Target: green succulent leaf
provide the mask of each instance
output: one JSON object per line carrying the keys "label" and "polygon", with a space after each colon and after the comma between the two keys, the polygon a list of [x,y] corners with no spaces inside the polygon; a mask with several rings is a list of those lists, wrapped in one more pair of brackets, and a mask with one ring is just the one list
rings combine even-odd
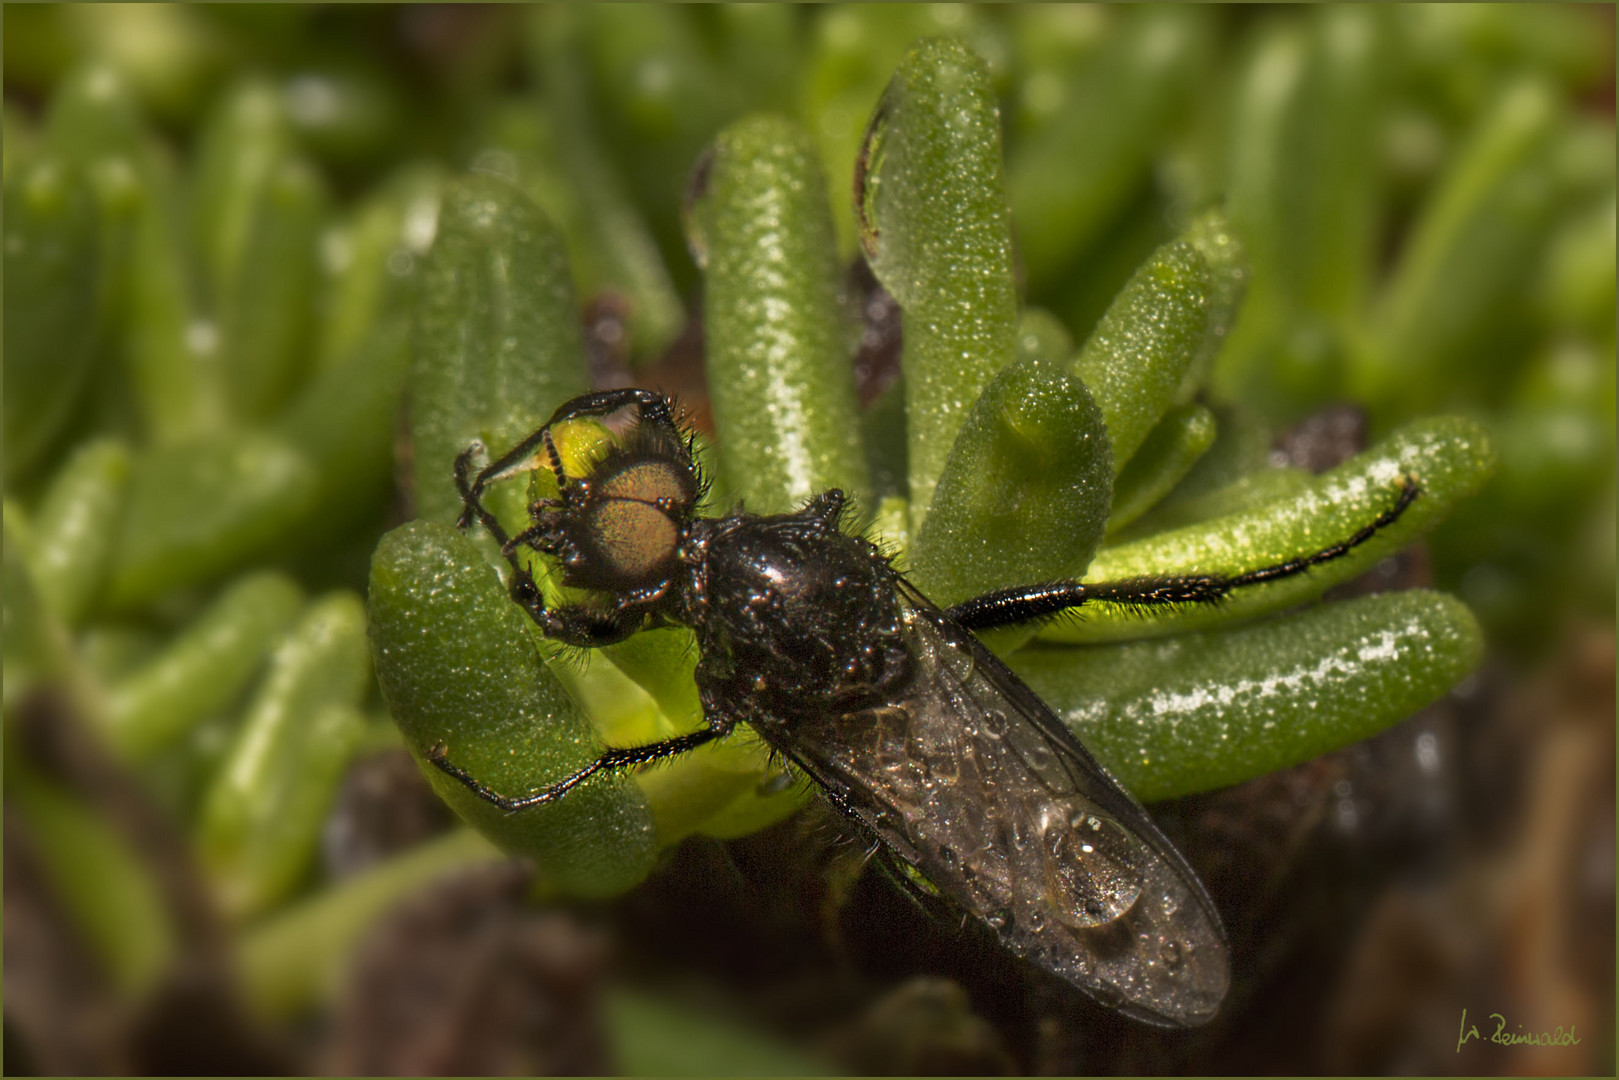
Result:
{"label": "green succulent leaf", "polygon": [[152,866],[107,817],[80,798],[15,761],[18,755],[8,748],[5,772],[6,799],[26,826],[27,848],[38,858],[52,894],[99,961],[115,989],[134,998],[150,992],[168,972],[178,952],[180,933]]}
{"label": "green succulent leaf", "polygon": [[1005,200],[998,110],[985,63],[957,38],[937,38],[917,43],[906,55],[872,117],[856,172],[856,209],[864,249],[872,270],[902,308],[910,506],[915,529],[924,520],[960,427],[986,385],[1016,354],[1017,302],[1013,273],[1010,216]]}
{"label": "green succulent leaf", "polygon": [[1088,606],[1042,632],[1044,639],[1077,643],[1120,640],[1196,630],[1281,609],[1318,597],[1327,587],[1347,580],[1405,546],[1444,517],[1459,500],[1477,491],[1493,470],[1494,458],[1486,432],[1473,422],[1454,416],[1416,422],[1324,475],[1297,496],[1270,501],[1218,519],[1102,549],[1090,565],[1085,580],[1112,581],[1179,574],[1238,574],[1317,552],[1344,541],[1397,503],[1404,483],[1413,481],[1421,492],[1399,519],[1342,557],[1295,576],[1243,588],[1217,605],[1201,605],[1146,613]]}
{"label": "green succulent leaf", "polygon": [[1214,284],[1208,263],[1192,244],[1178,239],[1159,248],[1121,290],[1072,364],[1072,371],[1085,383],[1106,421],[1115,472],[1123,470],[1174,401],[1188,369],[1203,348],[1209,329]]}
{"label": "green succulent leaf", "polygon": [[1567,120],[1556,90],[1537,79],[1526,78],[1505,87],[1475,128],[1425,205],[1379,303],[1373,340],[1356,358],[1354,390],[1392,419],[1418,414],[1456,396],[1485,402],[1498,395],[1521,353],[1526,310],[1551,222],[1563,197],[1551,151]]}
{"label": "green succulent leaf", "polygon": [[290,544],[306,549],[353,532],[364,521],[375,520],[393,496],[393,452],[412,357],[408,321],[397,312],[374,325],[344,363],[317,373],[276,422],[275,429],[312,464],[317,482],[312,504]]}
{"label": "green succulent leaf", "polygon": [[1023,359],[997,374],[967,415],[935,492],[934,506],[909,551],[909,577],[934,602],[944,607],[1008,584],[1047,581],[1080,573],[1100,544],[1111,500],[1113,467],[1101,413],[1084,386],[1055,363]]}
{"label": "green succulent leaf", "polygon": [[4,661],[3,700],[7,708],[24,692],[42,680],[60,675],[70,664],[71,651],[67,631],[38,593],[29,564],[34,544],[31,523],[10,499],[5,500],[3,515],[3,542],[0,546],[0,613],[4,613],[0,634],[0,657]]}
{"label": "green succulent leaf", "polygon": [[325,229],[320,240],[321,302],[315,336],[313,371],[317,374],[346,363],[362,347],[376,326],[389,317],[408,314],[421,261],[431,246],[445,180],[441,169],[425,163],[403,169],[341,220]]}
{"label": "green succulent leaf", "polygon": [[490,841],[471,829],[459,828],[379,864],[257,922],[234,941],[234,959],[242,973],[243,991],[248,1002],[263,1015],[279,1018],[297,1017],[314,1003],[335,997],[347,971],[352,951],[368,931],[398,902],[456,873],[501,862],[506,858]]}
{"label": "green succulent leaf", "polygon": [[531,159],[519,160],[520,184],[567,234],[570,260],[582,295],[609,295],[626,300],[631,364],[644,365],[656,359],[679,333],[686,319],[685,307],[646,216],[632,196],[629,180],[612,162],[590,105],[589,77],[585,65],[582,13],[550,5],[533,7],[529,21],[530,61],[542,91],[544,110],[538,113],[525,103],[521,111],[525,126],[532,125],[540,142]]}
{"label": "green succulent leaf", "polygon": [[[1085,253],[1110,221],[1122,211],[1152,166],[1151,151],[1189,104],[1214,30],[1206,13],[1193,7],[1172,5],[1143,10],[1138,18],[1115,19],[1083,53],[1047,70],[1035,96],[1041,123],[1015,146],[1007,164],[1009,198],[1016,217],[1021,250],[1033,289],[1042,289]],[[1061,103],[1049,107],[1045,98],[1055,98]]]}
{"label": "green succulent leaf", "polygon": [[559,405],[589,389],[576,305],[561,236],[530,199],[508,181],[487,174],[453,179],[446,187],[434,244],[423,270],[417,314],[411,419],[414,452],[416,509],[420,518],[448,523],[458,518],[462,505],[453,482],[452,464],[460,452],[479,439],[497,455],[540,426]]}
{"label": "green succulent leaf", "polygon": [[364,732],[365,720],[357,707],[370,683],[370,658],[366,643],[365,608],[357,596],[339,593],[312,603],[278,648],[203,803],[196,836],[200,859],[214,881],[218,898],[228,915],[241,919],[260,913],[287,896],[300,881],[315,853],[324,822],[348,763]]}
{"label": "green succulent leaf", "polygon": [[756,114],[725,128],[708,152],[688,207],[688,236],[703,272],[704,329],[709,393],[719,437],[717,454],[731,490],[755,513],[785,513],[831,487],[841,488],[869,513],[870,486],[860,437],[853,375],[847,356],[835,246],[819,166],[808,138],[791,120]]}
{"label": "green succulent leaf", "polygon": [[106,734],[118,751],[138,759],[178,739],[236,699],[305,604],[302,590],[293,580],[278,572],[262,571],[251,573],[228,588],[160,653],[111,687],[107,693]]}
{"label": "green succulent leaf", "polygon": [[247,430],[189,444],[150,449],[134,460],[128,499],[109,583],[108,606],[117,609],[138,608],[169,590],[206,583],[267,552],[302,520],[315,501],[319,478],[306,455],[285,440],[268,433]]}
{"label": "green succulent leaf", "polygon": [[65,624],[77,625],[101,598],[129,484],[131,457],[128,446],[118,439],[107,438],[83,444],[64,464],[45,493],[33,521],[33,577],[42,599]]}
{"label": "green succulent leaf", "polygon": [[1147,803],[1226,785],[1286,767],[1370,736],[1437,700],[1478,664],[1483,652],[1482,633],[1468,608],[1450,596],[1421,590],[1357,598],[1238,629],[1082,649],[1029,648],[1013,656],[1014,668],[1128,790]]}
{"label": "green succulent leaf", "polygon": [[423,760],[441,746],[447,760],[496,792],[515,798],[566,777],[598,757],[603,744],[573,698],[542,661],[530,632],[531,622],[509,596],[475,544],[452,527],[419,520],[385,535],[372,562],[369,608],[372,648],[384,700],[437,793],[467,822],[509,851],[533,856],[547,878],[576,893],[607,896],[637,883],[648,871],[657,849],[657,834],[645,799],[633,780],[621,774],[596,774],[559,800],[508,815]]}
{"label": "green succulent leaf", "polygon": [[102,281],[101,253],[95,202],[82,170],[59,158],[42,155],[23,169],[7,176],[4,188],[4,422],[3,427],[5,480],[9,489],[37,464],[68,417],[88,378],[97,338],[96,318]]}
{"label": "green succulent leaf", "polygon": [[1107,531],[1111,534],[1127,526],[1156,504],[1182,480],[1213,443],[1217,433],[1217,421],[1210,409],[1194,404],[1172,407],[1151,431],[1130,462],[1119,475],[1114,485],[1114,496]]}
{"label": "green succulent leaf", "polygon": [[1019,358],[1039,358],[1055,364],[1062,364],[1071,359],[1074,352],[1074,341],[1066,326],[1051,312],[1038,308],[1025,308],[1019,318],[1017,345]]}

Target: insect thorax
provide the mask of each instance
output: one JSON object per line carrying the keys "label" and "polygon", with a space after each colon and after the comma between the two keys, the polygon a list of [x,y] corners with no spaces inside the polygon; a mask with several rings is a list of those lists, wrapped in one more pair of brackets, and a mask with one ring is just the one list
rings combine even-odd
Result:
{"label": "insect thorax", "polygon": [[707,542],[700,612],[692,612],[704,661],[701,675],[732,697],[743,696],[777,717],[870,701],[904,674],[906,661],[891,570],[872,544],[796,514],[768,517],[739,514],[715,523]]}

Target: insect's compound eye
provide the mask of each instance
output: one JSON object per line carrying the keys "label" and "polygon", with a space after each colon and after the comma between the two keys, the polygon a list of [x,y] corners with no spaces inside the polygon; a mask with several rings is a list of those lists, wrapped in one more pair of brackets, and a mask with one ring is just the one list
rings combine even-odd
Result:
{"label": "insect's compound eye", "polygon": [[629,462],[607,475],[599,475],[592,480],[592,495],[606,499],[630,499],[652,504],[664,499],[672,505],[683,507],[690,502],[692,495],[690,480],[678,466],[659,460],[639,460]]}
{"label": "insect's compound eye", "polygon": [[655,576],[672,554],[679,540],[678,528],[665,511],[654,504],[628,499],[608,499],[599,504],[591,514],[590,522],[593,544],[613,576],[629,581],[641,581]]}
{"label": "insect's compound eye", "polygon": [[624,582],[642,582],[661,576],[680,541],[681,521],[689,515],[694,496],[689,472],[670,462],[654,459],[634,460],[592,479],[588,517],[589,542],[601,561],[601,570]]}

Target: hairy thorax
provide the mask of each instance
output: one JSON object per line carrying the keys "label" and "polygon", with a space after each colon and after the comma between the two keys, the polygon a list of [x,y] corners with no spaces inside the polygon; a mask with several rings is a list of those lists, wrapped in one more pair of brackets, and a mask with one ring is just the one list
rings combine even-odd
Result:
{"label": "hairy thorax", "polygon": [[699,641],[705,664],[700,675],[728,693],[743,695],[777,716],[868,703],[901,675],[904,661],[891,569],[874,547],[866,541],[794,516],[764,517],[741,514],[719,521],[702,541],[701,580],[690,624],[701,628]]}

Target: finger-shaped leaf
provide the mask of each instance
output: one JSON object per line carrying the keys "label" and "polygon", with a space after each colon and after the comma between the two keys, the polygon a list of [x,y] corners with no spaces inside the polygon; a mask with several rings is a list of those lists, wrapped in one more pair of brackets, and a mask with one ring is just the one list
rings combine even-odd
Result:
{"label": "finger-shaped leaf", "polygon": [[320,241],[322,280],[319,287],[322,299],[316,336],[314,369],[318,372],[347,363],[386,315],[408,312],[418,265],[432,245],[444,181],[440,168],[430,165],[411,166],[384,183],[379,191],[359,205],[346,219],[327,228]]}
{"label": "finger-shaped leaf", "polygon": [[1235,630],[1216,631],[1152,641],[1079,649],[1028,649],[1013,656],[1013,666],[1127,789],[1147,802],[1223,786],[1294,764],[1375,734],[1438,699],[1476,666],[1483,652],[1482,633],[1469,610],[1452,596],[1420,590],[1357,598]]}
{"label": "finger-shaped leaf", "polygon": [[584,20],[579,12],[550,5],[532,8],[530,21],[531,65],[543,91],[545,124],[539,124],[546,142],[538,165],[541,175],[534,180],[519,176],[526,191],[562,227],[568,239],[569,255],[582,296],[610,293],[626,300],[631,363],[644,364],[657,358],[681,330],[686,320],[685,307],[644,213],[632,197],[630,183],[614,166],[591,108],[589,78],[583,53]]}
{"label": "finger-shaped leaf", "polygon": [[1015,357],[1017,312],[1009,215],[1005,199],[998,109],[984,62],[957,38],[921,41],[908,52],[873,115],[856,169],[856,208],[864,250],[874,272],[902,308],[909,479],[913,527],[921,526],[961,424],[991,378]]}
{"label": "finger-shaped leaf", "polygon": [[1245,482],[1254,475],[1274,471],[1270,459],[1274,433],[1248,410],[1228,405],[1214,407],[1217,429],[1215,440],[1176,487],[1137,521],[1120,532],[1130,536],[1145,535],[1223,515],[1240,508],[1226,503],[1218,494],[1232,485]]}
{"label": "finger-shaped leaf", "polygon": [[1358,314],[1363,306],[1375,255],[1379,126],[1389,53],[1385,13],[1374,7],[1351,6],[1315,11],[1306,22],[1278,22],[1263,33],[1240,84],[1230,150],[1228,211],[1250,254],[1256,291],[1275,292],[1289,310],[1304,309],[1337,319]]}
{"label": "finger-shaped leaf", "polygon": [[[1121,545],[1141,538],[1234,514],[1264,505],[1298,497],[1313,487],[1316,477],[1307,470],[1293,467],[1267,468],[1260,469],[1201,494],[1193,494],[1193,487],[1185,481],[1167,498],[1131,524],[1123,527],[1108,539]],[[1181,488],[1189,489],[1183,494],[1177,494]]]}
{"label": "finger-shaped leaf", "polygon": [[139,758],[173,741],[236,699],[303,606],[303,592],[291,579],[272,571],[251,574],[229,588],[162,652],[113,686],[108,692],[106,735],[120,751]]}
{"label": "finger-shaped leaf", "polygon": [[1343,556],[1296,575],[1242,588],[1216,605],[1194,605],[1141,613],[1089,606],[1043,632],[1047,639],[1074,642],[1108,641],[1183,632],[1278,610],[1316,597],[1332,585],[1350,579],[1393,552],[1398,551],[1446,516],[1459,500],[1477,491],[1493,470],[1494,457],[1482,428],[1462,418],[1443,417],[1414,423],[1323,476],[1298,496],[1267,503],[1232,515],[1102,550],[1092,562],[1084,578],[1097,582],[1182,574],[1237,574],[1306,556],[1347,540],[1398,503],[1404,485],[1414,481],[1420,493],[1398,519]]}
{"label": "finger-shaped leaf", "polygon": [[328,200],[320,177],[306,161],[290,156],[276,163],[246,211],[250,214],[239,265],[230,279],[217,283],[221,365],[227,400],[235,416],[261,421],[277,412],[307,373],[312,342],[318,239]]}
{"label": "finger-shaped leaf", "polygon": [[1246,252],[1222,209],[1214,206],[1198,215],[1181,236],[1204,258],[1210,270],[1211,292],[1208,322],[1202,343],[1183,377],[1175,400],[1183,404],[1190,403],[1203,392],[1215,364],[1240,316],[1248,290],[1251,273]]}
{"label": "finger-shaped leaf", "polygon": [[1125,527],[1152,507],[1180,482],[1212,444],[1216,436],[1216,422],[1213,412],[1200,405],[1183,405],[1172,408],[1152,430],[1138,451],[1116,480],[1107,531],[1111,534]]}
{"label": "finger-shaped leaf", "polygon": [[1181,239],[1160,247],[1117,296],[1072,364],[1072,371],[1084,382],[1106,421],[1116,473],[1123,469],[1172,403],[1190,365],[1203,348],[1209,329],[1214,284],[1208,263],[1193,245]]}
{"label": "finger-shaped leaf", "polygon": [[228,420],[216,322],[201,311],[187,260],[179,182],[172,157],[152,147],[135,158],[140,195],[132,226],[126,271],[122,276],[114,344],[126,374],[143,433],[158,444],[173,445],[222,431]]}
{"label": "finger-shaped leaf", "polygon": [[244,997],[262,1014],[283,1019],[303,1015],[311,1005],[336,997],[355,946],[390,908],[436,881],[465,870],[502,862],[507,857],[472,829],[458,828],[354,875],[300,903],[269,915],[234,939],[234,957],[242,976]]}
{"label": "finger-shaped leaf", "polygon": [[101,597],[128,488],[131,456],[126,445],[116,439],[102,439],[85,444],[63,465],[47,490],[34,518],[33,575],[41,596],[58,618],[70,625],[77,624]]}
{"label": "finger-shaped leaf", "polygon": [[26,690],[42,679],[57,676],[70,664],[70,647],[67,632],[38,594],[28,562],[33,546],[32,528],[18,508],[8,498],[4,505],[3,542],[0,546],[0,611],[3,615],[3,630],[0,634],[0,655],[4,663],[5,678],[0,683],[6,708]]}
{"label": "finger-shaped leaf", "polygon": [[1047,75],[1047,94],[1061,95],[1062,103],[1032,136],[1019,141],[1008,161],[1008,195],[1016,217],[1020,249],[1034,290],[1044,288],[1080,257],[1147,179],[1154,149],[1167,129],[1189,102],[1212,27],[1205,13],[1187,5],[1118,9],[1104,44],[1088,52],[1086,61]]}
{"label": "finger-shaped leaf", "polygon": [[588,61],[595,125],[645,212],[681,292],[691,285],[689,263],[674,260],[681,247],[680,202],[690,168],[714,133],[742,112],[747,105],[731,72],[715,60],[704,39],[705,31],[688,8],[656,6],[577,5],[576,11],[585,28],[581,48]]}
{"label": "finger-shaped leaf", "polygon": [[704,334],[709,392],[717,430],[719,463],[733,490],[753,512],[783,513],[830,488],[841,488],[868,512],[870,488],[860,436],[854,381],[838,299],[839,273],[823,183],[809,138],[790,120],[760,113],[725,128],[700,166],[688,212],[688,233],[703,273]]}
{"label": "finger-shaped leaf", "polygon": [[1613,333],[1613,299],[1619,288],[1616,278],[1619,254],[1616,250],[1616,212],[1619,208],[1619,193],[1614,192],[1611,173],[1608,190],[1589,206],[1563,219],[1547,253],[1546,272],[1535,297],[1543,319],[1552,325],[1578,329],[1598,340]]}
{"label": "finger-shaped leaf", "polygon": [[1484,116],[1424,206],[1379,305],[1375,341],[1357,356],[1354,390],[1392,420],[1459,398],[1488,402],[1499,393],[1521,354],[1521,327],[1541,253],[1561,197],[1550,152],[1565,120],[1556,94],[1542,82],[1527,79],[1510,84]]}
{"label": "finger-shaped leaf", "polygon": [[170,968],[178,949],[179,933],[153,869],[114,824],[83,801],[14,760],[17,755],[8,747],[5,774],[6,798],[18,819],[17,832],[9,841],[37,859],[53,898],[80,934],[117,990],[133,999],[149,992]]}
{"label": "finger-shaped leaf", "polygon": [[249,79],[232,88],[218,103],[200,133],[196,155],[195,174],[189,200],[190,234],[210,305],[217,308],[220,298],[239,277],[248,252],[255,219],[265,189],[277,167],[292,153],[291,134],[279,94],[268,83]]}
{"label": "finger-shaped leaf", "polygon": [[166,591],[212,580],[269,551],[303,520],[316,495],[319,481],[307,457],[281,437],[246,430],[215,439],[150,450],[136,459],[110,580],[108,605],[115,608],[136,608]]}
{"label": "finger-shaped leaf", "polygon": [[7,177],[4,189],[4,471],[8,488],[31,470],[64,424],[88,376],[95,346],[102,271],[95,206],[87,180],[79,169],[56,157],[42,156],[24,170]]}
{"label": "finger-shaped leaf", "polygon": [[309,381],[275,427],[278,432],[307,457],[315,471],[317,490],[305,524],[290,541],[307,550],[346,534],[381,512],[393,495],[393,452],[411,360],[408,321],[396,312],[372,327],[367,338],[356,346],[346,363],[324,370]]}
{"label": "finger-shaped leaf", "polygon": [[909,577],[934,602],[944,607],[1008,584],[1047,581],[1079,573],[1094,553],[1105,528],[1112,488],[1112,463],[1100,413],[1082,384],[1055,364],[1025,359],[998,373],[969,412],[935,493],[936,514],[930,513],[909,551]]}
{"label": "finger-shaped leaf", "polygon": [[603,745],[567,692],[541,661],[530,633],[531,621],[511,600],[476,545],[450,526],[417,521],[385,535],[373,560],[370,591],[371,639],[379,682],[391,712],[434,788],[460,816],[507,850],[533,856],[546,876],[570,891],[603,896],[626,889],[646,875],[657,848],[657,836],[644,798],[633,780],[622,774],[598,773],[558,800],[512,814],[497,809],[422,759],[441,746],[447,760],[499,794],[515,798],[560,780],[599,757]]}
{"label": "finger-shaped leaf", "polygon": [[285,897],[299,882],[315,852],[328,808],[365,724],[356,707],[370,683],[370,660],[366,642],[365,610],[357,596],[341,592],[312,604],[273,656],[270,667],[202,804],[197,837],[200,858],[213,879],[221,905],[236,919],[257,914]]}
{"label": "finger-shaped leaf", "polygon": [[1017,345],[1019,358],[1037,357],[1054,364],[1062,364],[1071,359],[1074,351],[1074,344],[1071,334],[1056,316],[1040,308],[1025,308],[1019,319]]}
{"label": "finger-shaped leaf", "polygon": [[417,514],[426,520],[453,522],[462,506],[453,482],[453,463],[458,454],[478,438],[498,454],[541,425],[560,404],[589,389],[577,309],[561,237],[536,206],[510,182],[484,174],[453,179],[446,187],[434,244],[423,269],[417,312],[411,412]]}

